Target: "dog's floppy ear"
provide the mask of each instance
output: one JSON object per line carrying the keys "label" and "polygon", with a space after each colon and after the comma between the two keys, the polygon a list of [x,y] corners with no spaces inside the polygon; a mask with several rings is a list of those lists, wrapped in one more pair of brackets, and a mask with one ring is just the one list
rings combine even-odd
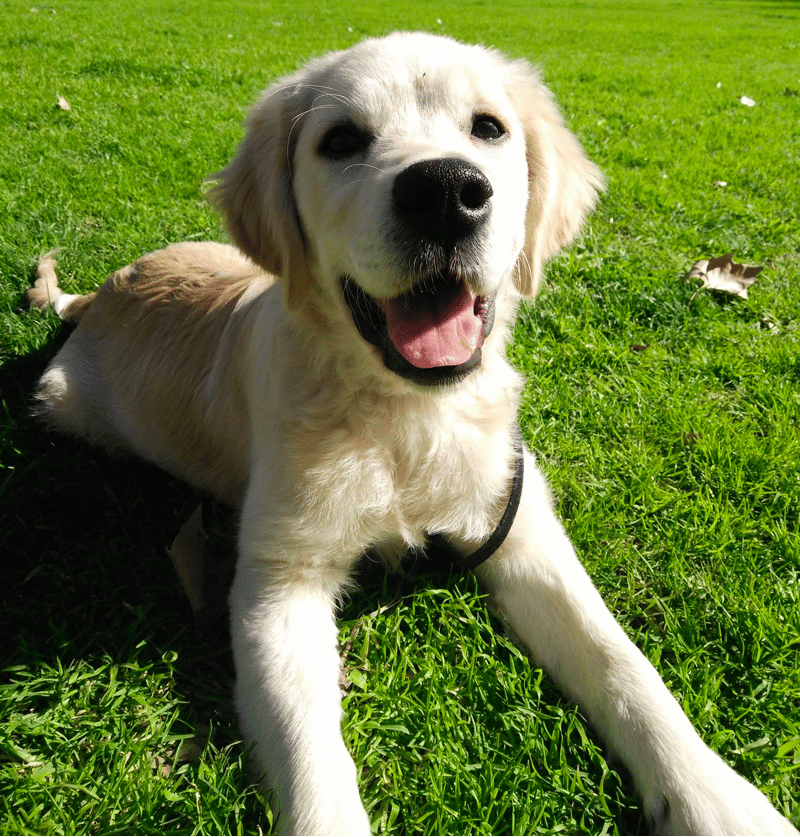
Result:
{"label": "dog's floppy ear", "polygon": [[538,72],[525,61],[516,61],[510,64],[507,91],[525,130],[529,185],[525,243],[516,269],[515,280],[519,292],[525,296],[533,296],[536,292],[545,262],[561,248],[573,240],[604,187],[604,179],[599,169],[587,159],[577,139],[566,127],[551,94],[541,81]]}
{"label": "dog's floppy ear", "polygon": [[289,310],[299,310],[307,296],[311,281],[306,262],[303,236],[295,203],[292,184],[293,129],[302,109],[299,101],[302,83],[299,75],[283,79],[271,86],[251,112],[246,124],[247,132],[232,163],[209,179],[214,183],[208,195],[222,213],[233,241],[246,255],[285,283],[284,296]]}

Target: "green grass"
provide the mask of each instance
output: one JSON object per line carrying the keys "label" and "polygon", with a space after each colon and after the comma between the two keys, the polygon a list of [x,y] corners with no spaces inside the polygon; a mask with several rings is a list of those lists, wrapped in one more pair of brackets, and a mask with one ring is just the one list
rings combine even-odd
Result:
{"label": "green grass", "polygon": [[[233,671],[224,616],[199,636],[164,551],[198,500],[191,490],[145,465],[109,459],[79,443],[46,434],[29,415],[31,387],[65,335],[55,318],[26,310],[23,298],[38,255],[57,245],[68,290],[89,289],[121,264],[171,241],[220,237],[220,225],[202,196],[202,180],[230,159],[246,108],[269,80],[321,52],[400,27],[440,31],[537,60],[589,154],[607,172],[609,189],[580,242],[553,262],[538,302],[522,311],[510,357],[528,375],[520,424],[550,480],[568,531],[611,608],[662,674],[709,743],[789,814],[800,800],[800,533],[800,218],[800,5],[795,2],[509,2],[319,3],[58,1],[53,7],[6,1],[0,8],[0,423],[0,626],[0,830],[4,833],[204,833],[269,831],[270,819],[245,776],[231,696]],[[423,576],[414,583],[369,571],[342,613],[341,634],[347,677],[345,733],[361,771],[362,792],[376,831],[388,833],[634,833],[645,828],[628,777],[606,761],[596,735],[544,675],[506,640],[471,578]],[[694,260],[732,251],[739,261],[766,265],[747,301],[701,292],[679,279]],[[235,522],[212,504],[208,521],[221,601],[234,549]]]}

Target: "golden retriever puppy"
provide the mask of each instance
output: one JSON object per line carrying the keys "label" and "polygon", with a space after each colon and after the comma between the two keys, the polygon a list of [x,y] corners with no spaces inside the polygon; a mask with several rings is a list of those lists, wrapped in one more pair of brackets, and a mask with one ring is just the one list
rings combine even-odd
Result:
{"label": "golden retriever puppy", "polygon": [[552,510],[546,484],[515,430],[521,379],[504,359],[518,299],[534,294],[545,261],[574,237],[602,186],[602,177],[565,126],[550,94],[529,64],[428,34],[399,33],[316,59],[304,69],[275,83],[254,108],[238,155],[217,177],[213,194],[236,245],[182,243],[151,254],[114,274],[95,294],[74,297],[60,292],[50,257],[42,261],[31,299],[80,324],[41,378],[38,398],[54,425],[112,448],[129,450],[242,509],[238,561],[230,601],[238,712],[266,788],[276,791],[277,829],[296,834],[361,834],[369,831],[354,764],[342,740],[335,606],[364,550],[379,549],[391,560],[438,538],[471,565],[515,635],[581,706],[632,773],[654,828],[670,833],[757,834],[796,833],[764,796],[704,745],[656,672],[609,614]]}

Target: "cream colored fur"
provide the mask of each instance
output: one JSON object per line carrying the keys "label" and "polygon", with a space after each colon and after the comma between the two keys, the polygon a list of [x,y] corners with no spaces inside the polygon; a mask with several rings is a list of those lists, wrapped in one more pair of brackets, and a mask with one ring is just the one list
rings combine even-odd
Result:
{"label": "cream colored fur", "polygon": [[[80,324],[42,377],[38,398],[53,424],[107,446],[134,452],[241,508],[239,556],[230,602],[239,714],[267,790],[274,789],[278,829],[287,833],[354,834],[370,830],[358,793],[356,769],[341,739],[335,606],[361,553],[376,546],[394,561],[406,548],[424,545],[426,533],[443,533],[460,551],[472,551],[489,535],[504,507],[513,460],[512,436],[522,381],[504,357],[519,296],[534,293],[544,262],[575,235],[603,183],[599,171],[585,157],[534,70],[490,51],[423,34],[398,34],[320,58],[272,86],[252,112],[246,137],[232,163],[218,175],[214,194],[237,246],[183,243],[149,255],[116,273],[92,296],[62,295],[50,256],[43,259],[31,299]],[[795,833],[767,800],[704,745],[656,673],[611,616],[585,573],[552,510],[546,485],[528,452],[522,504],[506,543],[476,572],[514,633],[579,703],[632,772],[655,828],[670,833]],[[386,369],[379,351],[360,337],[343,299],[339,280],[346,274],[375,297],[393,297],[410,289],[416,277],[394,244],[390,194],[397,174],[418,161],[444,157],[466,160],[492,182],[491,212],[462,278],[481,293],[496,293],[496,325],[484,344],[482,365],[459,383],[425,389]],[[367,128],[373,140],[357,159],[331,160],[318,152],[324,132],[347,119]],[[501,143],[484,143],[469,134],[473,115],[489,112],[508,130]]]}

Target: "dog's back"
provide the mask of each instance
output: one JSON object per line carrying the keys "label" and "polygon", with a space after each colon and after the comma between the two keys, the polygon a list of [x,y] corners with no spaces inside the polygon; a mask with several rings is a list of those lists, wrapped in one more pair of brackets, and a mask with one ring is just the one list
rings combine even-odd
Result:
{"label": "dog's back", "polygon": [[247,420],[238,365],[232,359],[248,336],[254,301],[267,292],[273,280],[232,247],[208,242],[183,243],[149,254],[113,274],[96,292],[84,296],[64,294],[58,285],[52,252],[41,260],[29,299],[40,309],[52,305],[62,319],[80,323],[41,378],[37,394],[41,412],[56,428],[85,437],[113,451],[129,451],[234,504],[239,502],[247,476],[247,429],[238,427]]}

